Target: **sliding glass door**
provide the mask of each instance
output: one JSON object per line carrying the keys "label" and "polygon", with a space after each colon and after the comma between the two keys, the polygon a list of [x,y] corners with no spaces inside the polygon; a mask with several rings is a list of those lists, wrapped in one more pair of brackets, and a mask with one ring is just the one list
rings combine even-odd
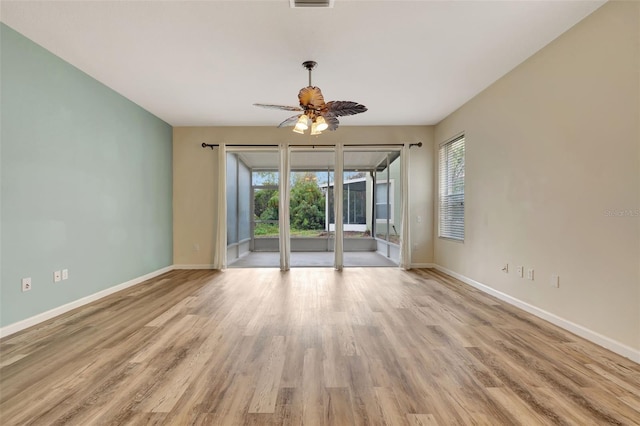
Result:
{"label": "sliding glass door", "polygon": [[330,184],[333,180],[335,156],[333,147],[326,149],[304,149],[296,148],[291,150],[290,161],[290,196],[289,200],[290,212],[290,239],[291,267],[334,267],[334,248],[335,242],[334,231],[329,219],[331,212],[331,200],[332,196]]}
{"label": "sliding glass door", "polygon": [[226,184],[227,204],[227,262],[229,267],[280,267],[280,248],[279,239],[280,233],[278,191],[280,175],[279,170],[279,153],[277,149],[254,149],[235,149],[227,152],[227,180]]}
{"label": "sliding glass door", "polygon": [[384,147],[368,147],[364,148],[348,148],[344,153],[343,208],[344,266],[398,266],[400,251],[400,233],[402,217],[401,211],[403,192],[400,176],[401,150]]}
{"label": "sliding glass door", "polygon": [[227,253],[228,267],[279,267],[283,269],[304,266],[328,267],[357,266],[398,266],[401,255],[402,237],[405,191],[402,174],[401,150],[387,147],[361,147],[293,148],[282,146],[277,149],[234,149],[227,152],[226,173]]}

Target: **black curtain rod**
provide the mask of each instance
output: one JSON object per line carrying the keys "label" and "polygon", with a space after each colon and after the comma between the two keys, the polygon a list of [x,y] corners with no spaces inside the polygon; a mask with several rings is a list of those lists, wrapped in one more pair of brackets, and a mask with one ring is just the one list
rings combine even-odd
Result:
{"label": "black curtain rod", "polygon": [[[231,147],[262,147],[260,148],[278,147],[278,145],[257,145],[235,144],[230,145],[225,145]],[[320,147],[318,148],[327,147],[335,147],[335,145],[287,145],[290,147],[309,147],[313,148]],[[202,143],[202,148],[206,148],[208,147],[213,150],[215,147],[219,147],[219,144],[210,144]],[[417,143],[411,143],[409,146],[410,148],[414,146],[422,147],[422,141]],[[359,147],[363,146],[358,144],[346,144],[345,147]],[[404,146],[404,144],[385,144],[381,146]],[[365,147],[376,147],[370,145]]]}
{"label": "black curtain rod", "polygon": [[[276,148],[280,145],[257,145],[259,144],[251,145],[241,144],[237,144],[235,145],[227,145],[225,146],[234,147],[276,147]],[[219,147],[219,144],[210,144],[202,143],[202,148],[204,148],[208,147],[212,149],[216,147]]]}

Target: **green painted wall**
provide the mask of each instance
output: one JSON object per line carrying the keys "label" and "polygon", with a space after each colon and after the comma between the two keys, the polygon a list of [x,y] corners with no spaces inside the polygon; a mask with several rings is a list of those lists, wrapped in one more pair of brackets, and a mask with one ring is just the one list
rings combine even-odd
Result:
{"label": "green painted wall", "polygon": [[[0,327],[8,325],[165,267],[172,264],[172,129],[169,125],[3,24],[0,24],[1,129],[0,133],[1,211],[1,242]],[[69,280],[53,283],[53,270],[69,269]],[[31,277],[33,288],[28,292],[21,292],[21,277]]]}

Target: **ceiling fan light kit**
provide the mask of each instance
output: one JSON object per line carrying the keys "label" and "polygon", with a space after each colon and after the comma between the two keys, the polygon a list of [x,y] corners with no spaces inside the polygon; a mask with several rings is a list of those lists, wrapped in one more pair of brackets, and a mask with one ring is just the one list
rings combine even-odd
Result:
{"label": "ceiling fan light kit", "polygon": [[318,64],[314,61],[306,61],[302,64],[309,74],[309,85],[301,89],[298,95],[299,101],[299,107],[268,104],[253,104],[256,106],[267,108],[301,112],[301,113],[288,118],[277,127],[294,126],[293,132],[303,134],[309,129],[309,123],[311,126],[311,135],[319,135],[325,130],[333,131],[337,129],[339,125],[339,121],[337,117],[358,114],[368,111],[365,106],[355,102],[349,101],[330,101],[325,103],[321,91],[318,87],[312,86],[312,71]]}

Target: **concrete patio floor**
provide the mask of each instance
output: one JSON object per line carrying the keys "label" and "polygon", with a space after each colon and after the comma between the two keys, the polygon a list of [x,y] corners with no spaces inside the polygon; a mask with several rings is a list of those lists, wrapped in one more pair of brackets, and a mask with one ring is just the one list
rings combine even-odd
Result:
{"label": "concrete patio floor", "polygon": [[[344,252],[344,267],[397,267],[397,264],[390,259],[377,252],[365,251],[357,252]],[[228,268],[247,268],[270,267],[279,267],[280,257],[280,252],[251,252],[229,264]],[[334,252],[291,252],[291,267],[333,267],[334,263]]]}

